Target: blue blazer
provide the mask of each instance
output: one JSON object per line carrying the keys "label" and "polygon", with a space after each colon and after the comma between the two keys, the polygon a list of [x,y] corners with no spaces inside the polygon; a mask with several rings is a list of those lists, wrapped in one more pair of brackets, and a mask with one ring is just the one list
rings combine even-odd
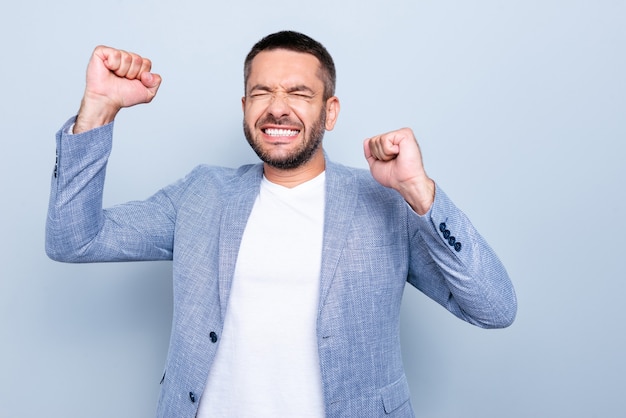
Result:
{"label": "blue blazer", "polygon": [[[409,390],[402,363],[399,332],[400,302],[407,281],[463,320],[485,328],[506,327],[513,321],[517,309],[513,287],[501,262],[462,212],[437,187],[435,201],[429,213],[418,217],[397,192],[379,185],[366,170],[352,169],[327,161],[325,220],[317,335],[327,417],[413,417]],[[46,251],[52,259],[68,262],[128,261],[135,260],[173,260],[174,311],[170,344],[157,412],[157,417],[194,418],[220,338],[241,238],[260,186],[264,168],[259,164],[234,169],[199,166],[183,179],[163,189],[145,201],[132,202],[102,210],[102,195],[106,165],[112,142],[112,124],[78,135],[65,135],[70,120],[57,135],[57,164],[54,171],[46,230]]]}

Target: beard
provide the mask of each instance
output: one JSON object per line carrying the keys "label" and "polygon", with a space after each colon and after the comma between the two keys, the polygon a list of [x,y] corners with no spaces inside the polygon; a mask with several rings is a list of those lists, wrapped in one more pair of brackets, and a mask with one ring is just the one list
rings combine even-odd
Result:
{"label": "beard", "polygon": [[[296,149],[286,155],[280,156],[273,156],[269,150],[263,148],[261,141],[255,139],[253,132],[247,124],[244,117],[243,127],[245,136],[250,146],[262,161],[272,167],[284,170],[290,170],[300,167],[311,160],[321,145],[325,131],[326,113],[325,107],[323,107],[319,117],[311,127],[309,132],[305,132],[304,140],[300,143]],[[257,122],[257,125],[268,124],[294,126],[298,125],[302,126],[301,133],[304,126],[299,122],[295,123],[287,118],[276,119],[273,115],[269,114]]]}

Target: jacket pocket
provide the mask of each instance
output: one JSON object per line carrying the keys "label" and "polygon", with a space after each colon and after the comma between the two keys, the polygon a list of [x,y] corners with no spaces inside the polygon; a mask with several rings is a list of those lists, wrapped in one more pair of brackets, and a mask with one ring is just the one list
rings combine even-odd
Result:
{"label": "jacket pocket", "polygon": [[403,373],[402,377],[395,382],[381,389],[380,391],[382,398],[383,405],[385,413],[389,414],[396,410],[410,400],[410,393],[408,383],[405,375]]}

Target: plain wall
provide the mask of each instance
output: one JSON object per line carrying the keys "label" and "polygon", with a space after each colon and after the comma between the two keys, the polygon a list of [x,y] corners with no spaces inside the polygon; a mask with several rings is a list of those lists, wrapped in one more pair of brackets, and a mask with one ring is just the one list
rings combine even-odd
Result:
{"label": "plain wall", "polygon": [[624,314],[626,229],[625,214],[626,66],[626,2],[605,0],[447,1],[350,0],[284,1],[137,1],[35,0],[0,4],[0,125],[1,129],[0,284],[0,418],[153,417],[169,336],[171,312],[171,263],[71,265],[52,262],[44,254],[44,228],[55,150],[54,133],[78,108],[84,86],[84,72],[93,47],[100,43],[138,52],[152,59],[164,82],[154,103],[125,110],[117,119],[105,195],[107,205],[145,197],[181,177],[199,163],[235,166],[256,160],[241,133],[242,62],[250,46],[267,33],[288,28],[304,32],[324,43],[336,59],[342,111],[336,129],[326,135],[325,146],[332,160],[363,168],[362,139],[409,125],[419,138],[427,171],[470,217],[505,263],[518,292],[519,314],[512,328],[484,331],[462,322],[412,288],[407,287],[402,312],[403,353],[417,416],[434,418],[623,417],[626,407]]}

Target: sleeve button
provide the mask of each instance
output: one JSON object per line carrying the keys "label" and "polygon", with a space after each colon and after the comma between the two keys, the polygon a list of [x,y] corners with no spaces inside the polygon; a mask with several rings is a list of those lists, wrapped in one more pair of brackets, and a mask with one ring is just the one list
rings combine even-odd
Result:
{"label": "sleeve button", "polygon": [[462,247],[462,244],[460,242],[456,242],[454,245],[454,248],[456,252],[460,252]]}

